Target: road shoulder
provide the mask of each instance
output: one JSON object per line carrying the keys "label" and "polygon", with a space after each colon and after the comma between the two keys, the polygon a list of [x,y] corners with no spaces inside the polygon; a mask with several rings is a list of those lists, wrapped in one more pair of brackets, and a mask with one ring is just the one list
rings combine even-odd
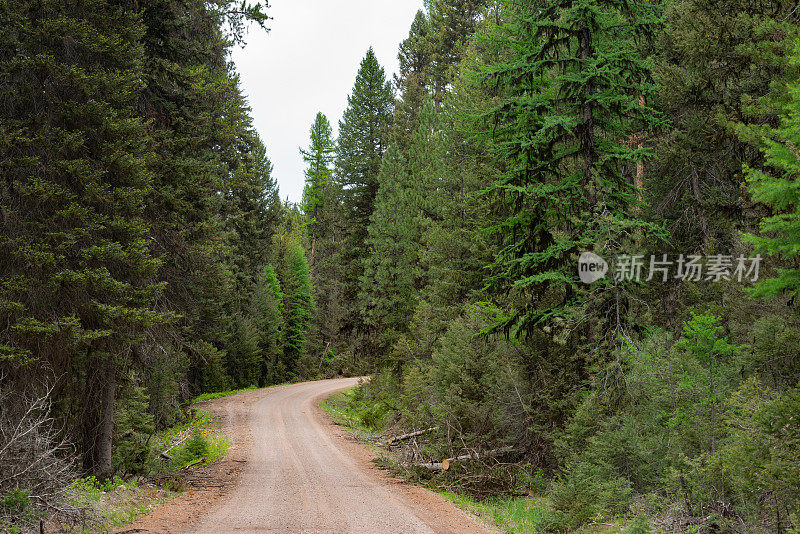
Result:
{"label": "road shoulder", "polygon": [[360,470],[377,482],[388,487],[411,508],[416,516],[438,533],[457,534],[466,534],[497,533],[497,531],[489,527],[482,519],[459,508],[439,494],[395,476],[388,470],[379,466],[374,461],[379,457],[357,439],[350,429],[335,422],[319,405],[323,401],[334,393],[329,393],[313,398],[313,415],[316,422],[323,427],[339,449],[350,457],[358,466]]}

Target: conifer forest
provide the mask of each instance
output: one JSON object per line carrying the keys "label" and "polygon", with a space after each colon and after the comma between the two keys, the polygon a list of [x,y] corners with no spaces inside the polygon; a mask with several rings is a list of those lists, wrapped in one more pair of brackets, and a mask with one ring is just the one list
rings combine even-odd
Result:
{"label": "conifer forest", "polygon": [[[800,7],[788,0],[425,0],[398,49],[399,72],[387,72],[368,43],[342,117],[317,114],[301,153],[306,169],[301,203],[282,200],[268,151],[258,134],[230,52],[253,34],[282,24],[267,5],[227,0],[0,0],[0,532],[39,532],[40,518],[71,513],[75,481],[148,480],[163,472],[165,450],[156,437],[189,422],[197,396],[327,378],[370,376],[347,397],[347,411],[357,424],[377,434],[424,433],[424,439],[405,440],[399,462],[407,479],[481,503],[528,499],[545,504],[521,532],[800,533]],[[466,453],[471,459],[441,469],[429,463]]]}

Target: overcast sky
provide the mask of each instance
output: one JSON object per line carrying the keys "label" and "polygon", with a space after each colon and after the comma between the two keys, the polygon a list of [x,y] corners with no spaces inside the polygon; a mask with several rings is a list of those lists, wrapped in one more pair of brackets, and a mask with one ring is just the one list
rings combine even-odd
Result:
{"label": "overcast sky", "polygon": [[372,46],[388,77],[397,70],[398,45],[407,35],[416,12],[422,8],[423,0],[270,0],[271,31],[267,33],[252,26],[244,49],[233,49],[233,59],[241,78],[241,87],[251,106],[255,124],[274,166],[273,175],[279,182],[281,197],[297,202],[302,196],[304,163],[298,149],[309,145],[309,129],[318,110],[327,115],[336,132],[360,63],[368,48]]}

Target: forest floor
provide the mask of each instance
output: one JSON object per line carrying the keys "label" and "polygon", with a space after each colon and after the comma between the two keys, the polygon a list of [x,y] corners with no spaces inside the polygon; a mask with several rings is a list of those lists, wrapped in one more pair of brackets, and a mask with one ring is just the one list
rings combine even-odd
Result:
{"label": "forest floor", "polygon": [[194,471],[186,480],[183,493],[176,498],[155,508],[151,513],[118,532],[122,533],[251,532],[380,533],[384,532],[476,534],[491,532],[473,518],[439,495],[394,477],[375,464],[373,455],[362,446],[347,429],[334,423],[317,404],[333,393],[356,385],[359,379],[342,379],[289,385],[210,400],[202,406],[218,419],[231,444],[227,455],[217,463]]}

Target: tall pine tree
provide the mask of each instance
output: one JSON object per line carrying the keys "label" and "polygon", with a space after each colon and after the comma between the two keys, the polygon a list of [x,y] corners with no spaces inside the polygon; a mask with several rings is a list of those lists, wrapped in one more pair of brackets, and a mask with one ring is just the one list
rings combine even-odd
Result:
{"label": "tall pine tree", "polygon": [[3,172],[0,200],[3,217],[0,251],[3,256],[0,287],[0,361],[17,387],[25,387],[43,376],[57,385],[54,393],[71,428],[78,427],[86,471],[107,476],[112,468],[112,438],[117,380],[134,365],[133,351],[144,332],[165,318],[152,310],[163,286],[154,279],[160,264],[149,251],[147,223],[143,215],[145,197],[151,192],[150,153],[144,123],[135,116],[143,79],[142,19],[137,11],[103,0],[90,0],[71,5],[68,11],[56,2],[5,4],[0,59],[2,132],[0,136],[0,160]]}
{"label": "tall pine tree", "polygon": [[655,123],[654,113],[639,100],[647,95],[651,74],[635,43],[655,32],[657,15],[652,5],[615,0],[561,0],[541,5],[511,0],[503,2],[505,23],[498,28],[495,37],[501,60],[484,68],[480,78],[483,87],[500,89],[496,104],[483,118],[478,130],[497,159],[502,175],[488,190],[504,201],[505,219],[493,229],[503,242],[494,267],[493,282],[502,290],[516,293],[515,310],[503,324],[506,329],[528,333],[545,327],[556,337],[575,332],[574,325],[583,322],[586,341],[624,334],[625,306],[618,283],[595,286],[590,297],[577,278],[577,260],[582,251],[592,250],[612,260],[618,254],[631,253],[632,238],[645,227],[636,208],[638,193],[633,174],[637,163],[647,156],[638,144],[629,141]]}
{"label": "tall pine tree", "polygon": [[367,230],[379,187],[378,176],[383,156],[387,146],[387,138],[391,121],[393,93],[384,70],[379,64],[371,47],[361,63],[352,93],[348,98],[348,106],[340,123],[336,152],[336,182],[341,191],[344,219],[347,225],[347,239],[339,244],[342,253],[340,259],[345,265],[342,275],[342,289],[345,306],[353,311],[344,314],[348,320],[342,327],[353,336],[360,329],[357,302],[360,278],[363,272],[363,263],[367,253],[365,242],[368,236]]}
{"label": "tall pine tree", "polygon": [[329,188],[332,174],[331,165],[335,158],[335,144],[330,123],[325,115],[320,112],[316,116],[315,120],[310,130],[310,145],[308,150],[301,149],[301,153],[308,166],[305,172],[305,184],[302,202],[302,210],[307,219],[311,241],[311,259],[313,263],[316,240],[319,234],[318,221],[325,207],[326,190]]}

